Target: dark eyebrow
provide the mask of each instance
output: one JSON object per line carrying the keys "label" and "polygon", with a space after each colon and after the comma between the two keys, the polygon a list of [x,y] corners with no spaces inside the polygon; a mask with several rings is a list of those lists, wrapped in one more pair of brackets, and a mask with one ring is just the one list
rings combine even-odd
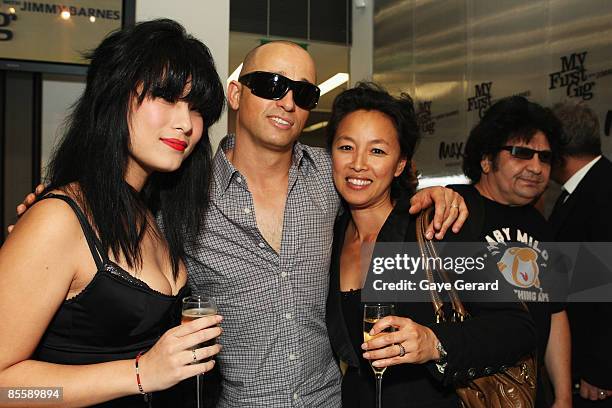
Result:
{"label": "dark eyebrow", "polygon": [[389,145],[389,143],[383,139],[376,139],[371,141],[370,140],[370,144],[374,144],[378,143],[382,144]]}
{"label": "dark eyebrow", "polygon": [[[376,143],[384,144],[388,146],[390,144],[389,143],[382,139],[376,139],[368,142],[370,143],[368,144],[378,144]],[[355,142],[353,138],[352,138],[348,135],[341,135],[337,137],[336,140],[340,140],[345,139],[352,142]]]}
{"label": "dark eyebrow", "polygon": [[354,142],[354,141],[350,136],[346,135],[341,135],[336,138],[336,141],[340,140],[345,139],[349,141]]}

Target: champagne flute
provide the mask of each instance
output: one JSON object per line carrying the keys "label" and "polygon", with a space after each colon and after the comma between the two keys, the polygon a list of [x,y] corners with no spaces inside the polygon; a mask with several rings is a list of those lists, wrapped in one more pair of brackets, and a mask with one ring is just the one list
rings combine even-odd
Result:
{"label": "champagne flute", "polygon": [[[191,296],[185,297],[182,300],[182,313],[181,324],[187,323],[201,317],[217,314],[218,310],[215,302],[213,298],[199,295],[195,295]],[[201,408],[204,406],[203,393],[203,377],[201,373],[196,376],[196,392],[197,408]],[[213,345],[215,344],[215,339],[212,339],[199,344],[193,347],[192,350]],[[213,357],[209,357],[203,361],[209,361]]]}
{"label": "champagne flute", "polygon": [[[367,342],[377,337],[382,335],[386,332],[391,332],[395,330],[393,327],[389,327],[383,331],[374,336],[370,335],[370,331],[377,321],[386,316],[393,315],[394,313],[394,304],[376,304],[370,305],[366,304],[364,307],[363,330],[364,336],[364,341]],[[382,385],[382,377],[387,367],[376,367],[372,365],[373,360],[369,360],[371,366],[375,376],[376,382],[376,408],[382,408],[382,393],[381,389]]]}

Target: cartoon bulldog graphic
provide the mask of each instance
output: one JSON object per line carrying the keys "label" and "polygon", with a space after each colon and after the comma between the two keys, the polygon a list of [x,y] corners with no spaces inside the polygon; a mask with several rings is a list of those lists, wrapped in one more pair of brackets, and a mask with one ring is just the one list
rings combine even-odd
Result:
{"label": "cartoon bulldog graphic", "polygon": [[531,248],[525,247],[512,247],[507,249],[497,264],[497,266],[507,282],[521,288],[527,288],[532,287],[540,288],[539,273],[539,268],[537,263],[538,253]]}

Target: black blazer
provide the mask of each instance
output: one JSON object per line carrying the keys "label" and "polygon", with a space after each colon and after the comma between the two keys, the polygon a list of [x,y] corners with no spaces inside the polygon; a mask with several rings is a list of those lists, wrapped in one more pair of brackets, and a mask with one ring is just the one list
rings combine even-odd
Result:
{"label": "black blazer", "polygon": [[[589,171],[563,205],[549,217],[557,241],[566,242],[612,242],[612,162],[603,156]],[[567,311],[570,319],[572,338],[573,372],[576,377],[582,378],[591,384],[606,389],[612,389],[612,354],[610,346],[612,345],[612,303],[576,303],[568,305]],[[589,273],[576,266],[576,273]]]}
{"label": "black blazer", "polygon": [[[448,323],[435,324],[432,304],[426,303],[398,303],[396,307],[396,314],[410,318],[420,324],[429,326],[440,340],[448,354],[448,364],[443,375],[439,373],[434,363],[430,362],[423,365],[406,364],[395,367],[385,373],[385,393],[390,384],[388,377],[391,372],[402,373],[397,376],[403,379],[402,389],[412,401],[426,395],[431,403],[433,398],[448,399],[448,394],[453,392],[451,385],[480,376],[492,374],[506,365],[511,365],[536,348],[536,333],[534,324],[529,314],[518,304],[496,303],[464,304],[473,317],[460,324]],[[350,368],[359,369],[361,356],[356,353],[351,344],[342,311],[340,288],[340,257],[345,233],[351,214],[347,211],[336,222],[330,272],[330,289],[327,305],[327,326],[332,346],[339,359],[347,362]],[[377,242],[410,242],[416,240],[416,218],[409,215],[407,202],[400,202],[390,215],[379,233]],[[447,233],[446,241],[474,241],[470,231],[474,229],[468,222],[459,234]],[[370,371],[366,375],[373,375]]]}

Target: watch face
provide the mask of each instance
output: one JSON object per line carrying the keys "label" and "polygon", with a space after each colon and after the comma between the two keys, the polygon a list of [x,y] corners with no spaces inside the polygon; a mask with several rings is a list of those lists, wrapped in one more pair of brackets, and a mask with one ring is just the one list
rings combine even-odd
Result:
{"label": "watch face", "polygon": [[447,355],[447,353],[442,344],[438,341],[436,348],[438,350],[440,357],[438,361],[442,361],[446,359]]}

